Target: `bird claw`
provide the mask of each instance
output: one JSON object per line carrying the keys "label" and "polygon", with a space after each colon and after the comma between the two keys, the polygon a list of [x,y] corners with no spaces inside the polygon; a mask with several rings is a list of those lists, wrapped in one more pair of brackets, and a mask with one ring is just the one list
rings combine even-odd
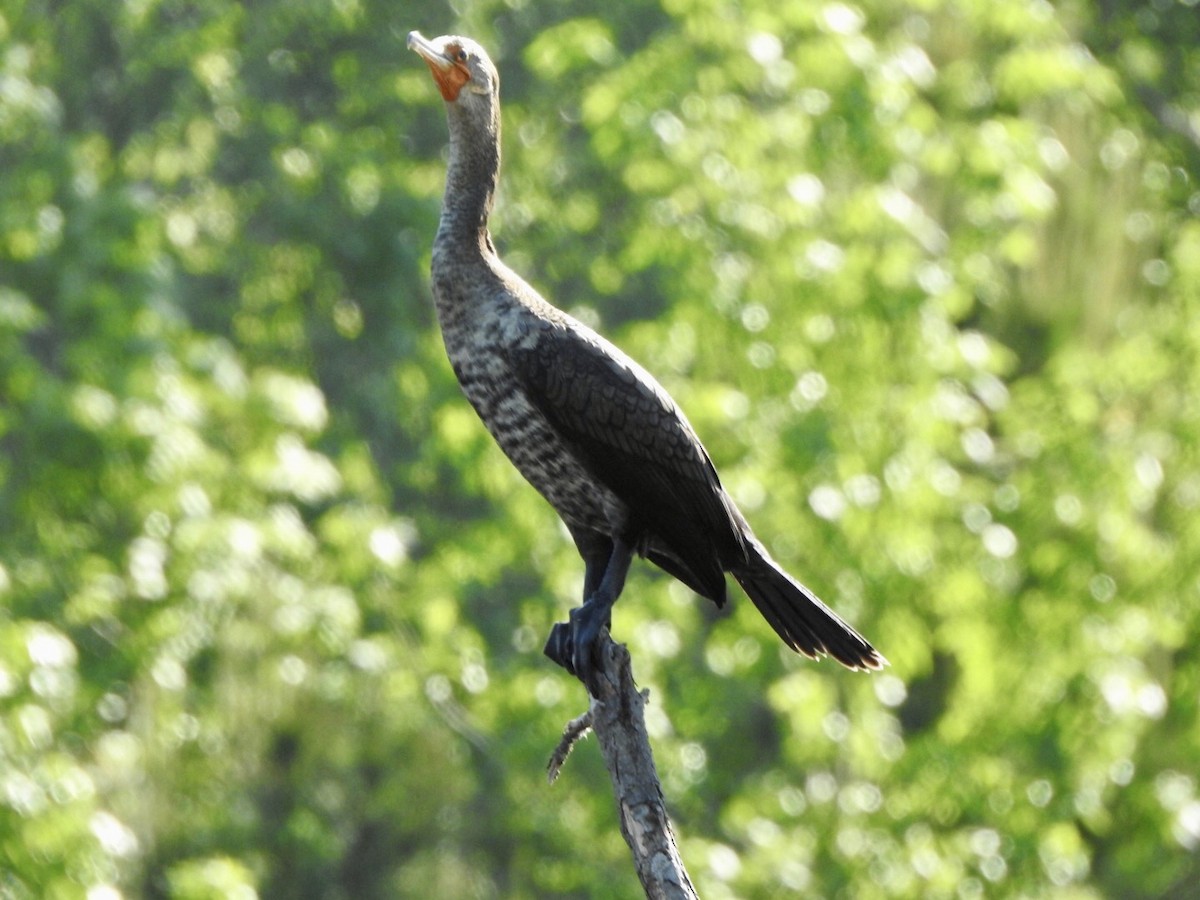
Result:
{"label": "bird claw", "polygon": [[592,696],[599,697],[599,672],[596,665],[596,658],[601,630],[609,624],[607,611],[594,604],[587,603],[570,611],[568,623],[556,623],[553,627],[544,648],[545,655],[583,682]]}
{"label": "bird claw", "polygon": [[575,674],[571,660],[571,636],[569,623],[554,623],[543,650],[544,655],[573,675]]}

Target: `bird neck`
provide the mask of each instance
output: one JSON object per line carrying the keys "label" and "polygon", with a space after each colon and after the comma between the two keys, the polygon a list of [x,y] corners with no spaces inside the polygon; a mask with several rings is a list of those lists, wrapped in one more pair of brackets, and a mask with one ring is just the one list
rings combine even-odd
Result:
{"label": "bird neck", "polygon": [[478,109],[466,109],[459,103],[448,104],[450,147],[446,186],[439,228],[439,238],[467,247],[490,248],[487,228],[497,186],[500,161],[500,122],[494,104],[481,116]]}

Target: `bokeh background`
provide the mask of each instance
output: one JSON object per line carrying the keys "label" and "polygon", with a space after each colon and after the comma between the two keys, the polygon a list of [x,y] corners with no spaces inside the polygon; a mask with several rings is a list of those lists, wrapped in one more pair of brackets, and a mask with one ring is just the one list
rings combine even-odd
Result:
{"label": "bokeh background", "polygon": [[510,468],[458,393],[433,320],[427,273],[444,172],[445,110],[423,63],[403,48],[406,31],[469,33],[493,51],[503,78],[505,168],[494,233],[506,260],[561,306],[600,328],[657,374],[688,412],[739,502],[776,555],[870,637],[893,665],[870,677],[789,656],[739,593],[724,614],[639,563],[614,618],[651,698],[651,734],[686,862],[705,898],[1200,897],[1200,12],[1194,0],[868,0],[382,3],[375,0],[11,0],[0,7],[0,898],[620,898],[639,894],[596,747],[582,745],[551,789],[543,770],[563,724],[585,707],[583,689],[541,656],[542,638],[576,599],[583,569],[553,512]]}

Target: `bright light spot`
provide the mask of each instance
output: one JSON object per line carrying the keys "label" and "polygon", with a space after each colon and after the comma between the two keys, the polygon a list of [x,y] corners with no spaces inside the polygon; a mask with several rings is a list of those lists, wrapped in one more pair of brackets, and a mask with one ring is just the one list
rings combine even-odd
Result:
{"label": "bright light spot", "polygon": [[247,561],[257,559],[261,553],[261,538],[257,527],[249,521],[238,519],[230,524],[227,536],[229,547],[237,557]]}
{"label": "bright light spot", "polygon": [[872,679],[875,692],[880,702],[889,707],[896,707],[903,703],[907,696],[906,686],[899,677],[889,674],[884,674]]}
{"label": "bright light spot", "polygon": [[463,665],[461,680],[465,689],[472,694],[477,694],[486,689],[489,683],[489,677],[486,669],[481,663],[474,662]]}
{"label": "bright light spot", "polygon": [[130,545],[129,560],[129,574],[135,594],[143,599],[152,600],[162,599],[166,594],[168,587],[164,569],[167,558],[167,547],[162,541],[147,537],[139,537]]}
{"label": "bright light spot", "polygon": [[678,117],[668,110],[659,110],[652,115],[650,121],[651,127],[662,142],[669,145],[679,143],[686,135],[686,126]]}
{"label": "bright light spot", "polygon": [[828,802],[833,799],[837,792],[837,782],[833,775],[827,772],[818,772],[810,774],[806,781],[806,792],[809,799],[814,803],[820,804]]}
{"label": "bright light spot", "polygon": [[1192,800],[1196,788],[1196,784],[1193,778],[1173,770],[1167,770],[1159,774],[1155,779],[1155,790],[1158,800],[1168,810],[1179,810],[1188,802]]}
{"label": "bright light spot", "polygon": [[861,474],[846,480],[845,489],[846,496],[856,505],[862,507],[868,507],[876,505],[881,498],[882,488],[879,478],[868,474]]}
{"label": "bright light spot", "polygon": [[327,457],[306,447],[297,435],[283,434],[276,440],[277,467],[271,480],[273,487],[288,491],[304,502],[314,502],[329,496],[336,492],[341,486],[341,477],[337,469]]}
{"label": "bright light spot", "polygon": [[936,69],[923,49],[914,45],[907,45],[895,56],[895,63],[899,70],[915,84],[921,87],[928,87],[936,79]]}
{"label": "bright light spot", "polygon": [[998,411],[1006,407],[1009,400],[1009,394],[1008,389],[1000,379],[990,373],[982,372],[974,376],[971,383],[972,388],[981,401],[991,410]]}
{"label": "bright light spot", "polygon": [[1102,679],[1100,685],[1101,692],[1105,700],[1113,711],[1120,713],[1128,711],[1133,703],[1133,690],[1128,678],[1121,674],[1113,672],[1105,675]]}
{"label": "bright light spot", "polygon": [[1101,161],[1105,168],[1114,171],[1124,167],[1139,150],[1140,144],[1138,137],[1131,131],[1127,129],[1117,129],[1101,147],[1099,154]]}
{"label": "bright light spot", "polygon": [[826,6],[823,10],[823,18],[827,27],[834,33],[847,35],[859,32],[864,24],[864,16],[858,9],[841,3],[833,3]]}
{"label": "bright light spot", "polygon": [[105,885],[94,885],[88,888],[86,895],[86,900],[123,900],[123,896],[119,890],[111,885],[103,884]]}
{"label": "bright light spot", "polygon": [[919,208],[908,194],[898,188],[890,186],[882,190],[879,196],[879,203],[883,210],[891,217],[901,223],[907,223],[917,216]]}
{"label": "bright light spot", "polygon": [[286,174],[294,178],[301,179],[309,178],[314,174],[315,166],[311,156],[303,148],[293,147],[284,151],[280,158],[280,166]]}
{"label": "bright light spot", "polygon": [[759,846],[769,846],[776,843],[781,839],[782,831],[778,824],[766,818],[760,816],[755,818],[748,823],[746,830],[747,835],[750,841]]}
{"label": "bright light spot", "polygon": [[965,453],[974,462],[981,465],[989,462],[993,459],[995,447],[992,439],[984,430],[977,428],[971,428],[964,432],[961,438],[961,443]]}
{"label": "bright light spot", "polygon": [[190,214],[181,210],[175,210],[168,215],[166,221],[166,233],[169,241],[177,247],[189,247],[194,243],[198,233],[198,226],[194,217]]}
{"label": "bright light spot", "polygon": [[671,623],[663,621],[657,621],[649,624],[642,629],[640,636],[646,647],[655,655],[662,658],[674,657],[680,651],[682,643],[677,630]]}
{"label": "bright light spot", "polygon": [[178,494],[178,501],[180,509],[186,517],[199,518],[208,516],[211,512],[212,508],[211,502],[203,487],[194,483],[189,483],[180,487]]}
{"label": "bright light spot", "polygon": [[1194,850],[1200,847],[1200,801],[1194,800],[1180,809],[1177,819],[1177,826],[1174,830],[1175,836],[1179,843],[1189,850]]}
{"label": "bright light spot", "polygon": [[1042,778],[1031,783],[1027,789],[1026,793],[1030,803],[1039,808],[1043,808],[1047,806],[1053,797],[1053,788],[1049,781]]}
{"label": "bright light spot", "polygon": [[53,668],[72,666],[76,660],[76,651],[72,642],[62,635],[48,629],[39,627],[27,638],[26,647],[30,659],[35,665]]}
{"label": "bright light spot", "polygon": [[935,850],[930,846],[922,846],[917,848],[912,852],[911,861],[914,871],[923,878],[927,880],[932,879],[942,867],[941,859]]}
{"label": "bright light spot", "polygon": [[534,689],[534,697],[542,707],[552,707],[558,704],[564,695],[564,690],[561,679],[545,676],[539,680]]}
{"label": "bright light spot", "polygon": [[854,827],[845,827],[838,830],[836,838],[837,847],[844,856],[851,858],[861,855],[864,851],[867,843],[866,836],[861,829]]}
{"label": "bright light spot", "polygon": [[103,769],[118,772],[134,772],[142,763],[142,746],[138,739],[127,731],[109,731],[100,738],[96,745],[96,758]]}
{"label": "bright light spot", "polygon": [[759,332],[765,329],[770,321],[770,315],[768,310],[760,304],[750,304],[743,309],[741,316],[741,320],[744,328],[751,332]]}
{"label": "bright light spot", "polygon": [[1142,267],[1142,276],[1145,281],[1156,287],[1166,286],[1171,277],[1171,269],[1169,264],[1161,258],[1148,260]]}
{"label": "bright light spot", "polygon": [[813,207],[821,203],[825,196],[825,188],[820,178],[810,172],[794,176],[787,182],[786,189],[793,200],[803,206]]}
{"label": "bright light spot", "polygon": [[34,694],[47,699],[69,697],[74,691],[76,682],[75,673],[72,669],[39,666],[34,668],[29,677],[30,686]]}
{"label": "bright light spot", "polygon": [[274,418],[281,423],[312,432],[318,431],[325,427],[329,415],[323,393],[317,386],[308,381],[278,372],[271,372],[260,376],[259,389],[270,404]]}
{"label": "bright light spot", "polygon": [[1045,137],[1038,142],[1038,151],[1042,160],[1051,171],[1061,171],[1070,163],[1070,156],[1065,146],[1058,139],[1051,137]]}
{"label": "bright light spot", "polygon": [[707,753],[703,746],[694,742],[687,742],[680,748],[680,760],[684,768],[692,772],[700,772],[707,766]]}
{"label": "bright light spot", "polygon": [[151,675],[154,681],[165,690],[176,691],[183,690],[187,682],[186,670],[177,660],[169,656],[162,656],[151,666]]}
{"label": "bright light spot", "polygon": [[711,671],[720,676],[727,676],[733,673],[735,665],[735,657],[730,647],[715,645],[710,645],[705,652],[705,661]]}
{"label": "bright light spot", "polygon": [[735,658],[740,666],[745,667],[753,665],[761,657],[762,645],[757,639],[747,636],[739,639],[734,645]]}
{"label": "bright light spot", "polygon": [[1018,540],[1013,531],[1004,525],[993,523],[985,527],[982,532],[982,539],[985,550],[994,557],[1004,559],[1012,557],[1018,549]]}
{"label": "bright light spot", "polygon": [[940,264],[930,262],[920,265],[915,276],[918,284],[929,296],[939,296],[952,287],[954,282],[953,277],[946,267]]}
{"label": "bright light spot", "polygon": [[746,394],[739,391],[726,391],[722,397],[721,402],[722,411],[729,419],[738,420],[745,418],[750,410],[750,401]]}
{"label": "bright light spot", "polygon": [[805,253],[806,260],[817,269],[824,272],[835,272],[840,269],[844,261],[845,253],[839,246],[827,240],[819,239],[812,242],[808,247]]}
{"label": "bright light spot", "polygon": [[122,721],[128,713],[128,703],[124,697],[117,693],[110,692],[103,695],[97,703],[97,711],[101,719],[109,723],[114,723]]}
{"label": "bright light spot", "polygon": [[958,339],[958,349],[964,360],[974,368],[981,368],[987,365],[991,355],[991,349],[986,337],[978,332],[969,331],[961,334]]}
{"label": "bright light spot", "polygon": [[828,738],[832,741],[839,743],[843,741],[848,737],[850,730],[850,721],[848,717],[839,711],[831,711],[822,719],[822,729]]}
{"label": "bright light spot", "polygon": [[384,670],[388,663],[388,654],[385,648],[375,641],[368,639],[361,639],[353,642],[347,651],[347,658],[356,668],[369,672],[379,672]]}
{"label": "bright light spot", "polygon": [[976,418],[977,406],[973,399],[969,396],[962,385],[956,381],[944,380],[938,386],[935,394],[930,402],[934,413],[941,419],[966,425]]}
{"label": "bright light spot", "polygon": [[441,704],[450,700],[452,696],[452,687],[450,681],[446,676],[438,674],[430,676],[426,681],[425,686],[425,693],[429,700],[435,704]]}
{"label": "bright light spot", "polygon": [[0,778],[0,797],[6,805],[19,815],[28,816],[37,814],[45,808],[47,799],[44,789],[35,781],[22,773],[13,771]]}
{"label": "bright light spot", "polygon": [[180,743],[195,741],[200,735],[200,720],[191,714],[182,713],[176,717],[171,732]]}
{"label": "bright light spot", "polygon": [[782,43],[776,35],[764,32],[755,32],[746,42],[747,51],[752,58],[761,65],[768,66],[779,61],[782,57],[783,49]]}
{"label": "bright light spot", "polygon": [[797,892],[806,890],[810,885],[812,876],[810,869],[801,863],[794,861],[787,861],[782,866],[779,873],[780,880],[784,887]]}
{"label": "bright light spot", "polygon": [[404,562],[407,558],[407,543],[400,529],[393,525],[388,525],[373,529],[368,540],[369,550],[385,565],[396,566]]}
{"label": "bright light spot", "polygon": [[1125,786],[1131,782],[1136,771],[1136,767],[1132,760],[1126,758],[1117,761],[1110,766],[1109,777],[1114,784]]}
{"label": "bright light spot", "polygon": [[378,169],[374,165],[362,164],[352,169],[347,176],[345,182],[348,195],[352,206],[358,215],[365,215],[371,212],[377,205],[380,199],[383,180]]}
{"label": "bright light spot", "polygon": [[709,868],[715,877],[722,881],[730,881],[737,876],[741,868],[741,863],[738,854],[731,848],[725,845],[717,844],[710,848],[708,855]]}
{"label": "bright light spot", "polygon": [[828,485],[822,485],[815,488],[810,494],[808,499],[811,507],[818,516],[831,521],[839,519],[845,512],[847,505],[844,495],[836,487]]}
{"label": "bright light spot", "polygon": [[1140,242],[1150,239],[1154,234],[1156,225],[1155,220],[1149,213],[1140,210],[1127,215],[1124,224],[1124,232],[1131,241]]}
{"label": "bright light spot", "polygon": [[962,519],[967,528],[973,533],[978,534],[982,532],[984,528],[992,522],[992,514],[989,508],[981,504],[975,503],[968,503],[963,507]]}
{"label": "bright light spot", "polygon": [[1147,490],[1154,491],[1161,486],[1164,475],[1161,462],[1153,455],[1142,453],[1137,459],[1134,465],[1135,474],[1138,480]]}
{"label": "bright light spot", "polygon": [[1136,694],[1136,704],[1139,711],[1146,717],[1155,719],[1162,718],[1167,708],[1167,698],[1164,690],[1159,684],[1152,682],[1140,687]]}
{"label": "bright light spot", "polygon": [[1101,573],[1092,577],[1089,582],[1089,590],[1095,600],[1102,603],[1108,602],[1115,596],[1117,588],[1115,580],[1111,576]]}
{"label": "bright light spot", "polygon": [[754,367],[760,369],[765,369],[770,367],[774,363],[776,356],[776,351],[773,345],[765,341],[758,341],[751,344],[747,351],[747,358]]}
{"label": "bright light spot", "polygon": [[828,383],[824,375],[815,371],[810,371],[802,374],[797,381],[791,397],[793,404],[802,409],[808,409],[820,402],[828,392]]}
{"label": "bright light spot", "polygon": [[783,788],[778,792],[777,796],[780,807],[784,813],[790,816],[799,816],[806,811],[808,804],[804,791],[794,786],[788,786]]}
{"label": "bright light spot", "polygon": [[882,793],[877,786],[868,782],[856,782],[843,789],[839,796],[839,807],[845,812],[849,813],[862,812],[869,813],[877,811],[882,804]]}
{"label": "bright light spot", "polygon": [[118,412],[118,403],[112,394],[100,388],[89,385],[82,385],[76,389],[71,398],[72,411],[78,420],[86,427],[97,430],[111,424],[115,419]]}
{"label": "bright light spot", "polygon": [[93,814],[90,823],[90,829],[104,850],[108,855],[125,858],[134,855],[138,850],[138,840],[132,831],[113,815],[103,811]]}
{"label": "bright light spot", "polygon": [[983,874],[989,881],[994,882],[1002,880],[1007,875],[1007,864],[1002,856],[997,855],[993,855],[984,858],[980,863],[980,869]]}
{"label": "bright light spot", "polygon": [[930,485],[940,494],[947,497],[952,497],[956,495],[961,487],[961,475],[953,466],[941,459],[932,462],[929,477]]}
{"label": "bright light spot", "polygon": [[1056,498],[1054,504],[1055,514],[1062,523],[1068,525],[1076,525],[1081,521],[1083,514],[1083,505],[1080,499],[1072,494],[1063,494]]}
{"label": "bright light spot", "polygon": [[731,491],[740,507],[747,510],[754,510],[760,508],[766,500],[766,490],[762,483],[756,479],[748,477],[734,481],[731,486]]}

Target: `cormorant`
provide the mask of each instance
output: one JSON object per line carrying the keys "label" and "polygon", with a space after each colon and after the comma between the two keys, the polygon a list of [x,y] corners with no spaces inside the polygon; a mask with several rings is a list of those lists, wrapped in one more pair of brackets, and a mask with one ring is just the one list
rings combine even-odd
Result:
{"label": "cormorant", "polygon": [[451,144],[444,200],[432,256],[432,283],[437,315],[450,362],[469,401],[506,455],[562,517],[585,563],[584,602],[553,630],[544,652],[596,692],[594,649],[637,553],[720,606],[726,601],[725,573],[730,572],[788,647],[814,658],[826,653],[852,669],[879,669],[886,661],[871,645],[772,559],[722,486],[708,454],[682,412],[655,378],[607,340],[550,304],[499,259],[487,228],[500,168],[499,76],[481,45],[465,37],[443,36],[431,41],[413,31],[406,43],[425,60],[446,103]]}

